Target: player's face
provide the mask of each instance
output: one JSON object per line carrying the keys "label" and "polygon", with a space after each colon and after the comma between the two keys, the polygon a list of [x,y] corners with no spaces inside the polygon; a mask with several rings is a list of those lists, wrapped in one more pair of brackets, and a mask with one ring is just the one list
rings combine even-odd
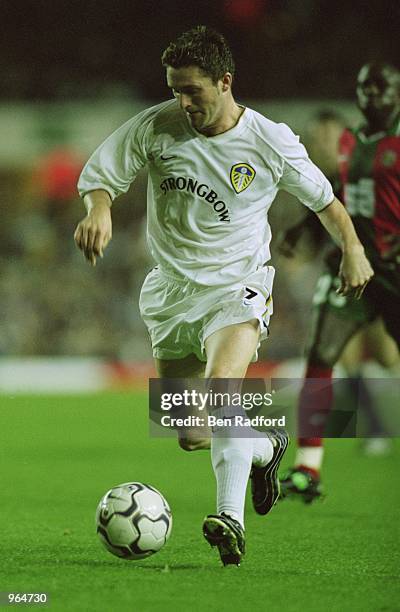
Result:
{"label": "player's face", "polygon": [[358,76],[357,85],[357,90],[358,106],[366,118],[369,123],[381,128],[387,128],[400,110],[400,88],[398,76],[384,67],[366,65],[361,70]]}
{"label": "player's face", "polygon": [[218,126],[223,123],[224,118],[227,106],[227,94],[230,90],[231,75],[227,73],[224,78],[216,83],[199,68],[195,66],[179,68],[167,67],[167,82],[173,93],[191,124],[197,131],[209,135],[213,133],[218,133]]}

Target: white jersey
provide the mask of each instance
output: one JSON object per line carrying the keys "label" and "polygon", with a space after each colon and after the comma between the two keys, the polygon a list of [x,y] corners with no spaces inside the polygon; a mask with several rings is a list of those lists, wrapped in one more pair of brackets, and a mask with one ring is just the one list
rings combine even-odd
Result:
{"label": "white jersey", "polygon": [[246,108],[236,126],[224,133],[208,138],[192,128],[186,116],[174,99],[141,112],[118,129],[95,151],[83,169],[78,185],[80,196],[97,189],[107,190],[113,200],[120,194],[126,192],[140,168],[147,166],[149,171],[148,194],[148,241],[151,253],[160,268],[171,274],[176,274],[203,285],[227,285],[240,281],[270,259],[269,243],[272,235],[266,214],[279,189],[287,190],[316,213],[333,201],[334,195],[330,184],[321,172],[310,160],[304,147],[287,125],[272,122],[257,112]]}

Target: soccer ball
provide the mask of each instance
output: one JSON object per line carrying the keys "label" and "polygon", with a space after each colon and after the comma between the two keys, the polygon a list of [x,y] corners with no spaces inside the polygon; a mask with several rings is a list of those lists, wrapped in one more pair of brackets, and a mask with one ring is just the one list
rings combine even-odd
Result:
{"label": "soccer ball", "polygon": [[172,516],[169,505],[161,493],[151,486],[137,482],[131,482],[118,485],[107,492],[100,501],[96,511],[96,528],[101,542],[112,554],[125,559],[141,559],[149,556],[160,550],[169,538],[172,527]]}

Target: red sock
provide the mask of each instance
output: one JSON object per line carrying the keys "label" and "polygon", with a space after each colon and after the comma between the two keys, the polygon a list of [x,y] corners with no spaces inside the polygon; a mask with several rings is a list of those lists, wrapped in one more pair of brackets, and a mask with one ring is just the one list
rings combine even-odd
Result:
{"label": "red sock", "polygon": [[310,474],[313,478],[318,479],[320,474],[319,470],[301,464],[295,467],[300,470],[301,470]]}
{"label": "red sock", "polygon": [[308,365],[303,386],[300,394],[298,410],[298,443],[299,447],[320,447],[323,443],[323,435],[328,418],[331,410],[333,398],[332,385],[332,368]]}

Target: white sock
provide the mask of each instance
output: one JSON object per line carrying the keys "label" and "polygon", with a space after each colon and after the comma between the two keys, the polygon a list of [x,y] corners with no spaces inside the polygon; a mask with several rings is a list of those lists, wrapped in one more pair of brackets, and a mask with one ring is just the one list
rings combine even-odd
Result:
{"label": "white sock", "polygon": [[267,465],[271,460],[273,455],[273,446],[272,442],[266,434],[262,432],[259,432],[253,429],[252,431],[253,439],[253,456],[252,463],[257,467],[263,467]]}
{"label": "white sock", "polygon": [[319,447],[299,447],[296,453],[295,466],[302,465],[318,471],[320,471],[322,465],[324,448],[321,446]]}
{"label": "white sock", "polygon": [[211,440],[211,455],[213,468],[217,483],[217,513],[225,513],[237,520],[244,528],[244,513],[246,490],[252,463],[258,466],[266,465],[271,460],[273,452],[272,443],[266,435],[251,428],[236,427],[228,425],[224,427],[219,427],[213,433]]}
{"label": "white sock", "polygon": [[240,435],[236,427],[219,427],[213,434],[211,440],[211,454],[212,464],[217,483],[217,514],[224,512],[235,519],[244,527],[244,511],[246,491],[253,457],[253,438],[235,437]]}

